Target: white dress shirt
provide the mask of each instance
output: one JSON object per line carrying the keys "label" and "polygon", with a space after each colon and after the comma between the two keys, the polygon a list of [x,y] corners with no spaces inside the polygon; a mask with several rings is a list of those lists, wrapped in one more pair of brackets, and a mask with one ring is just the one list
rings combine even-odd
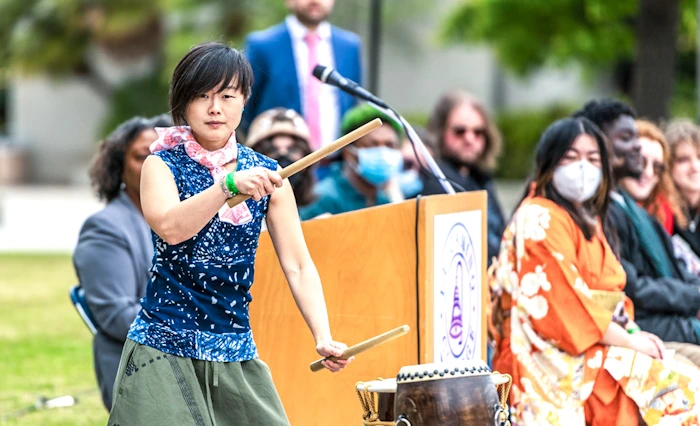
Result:
{"label": "white dress shirt", "polygon": [[[286,24],[289,30],[291,37],[297,75],[302,109],[305,104],[305,89],[308,78],[316,78],[311,75],[313,69],[308,69],[309,50],[304,38],[308,30],[295,16],[289,14],[286,18]],[[321,124],[322,147],[331,143],[339,136],[339,102],[337,88],[323,83],[320,90],[319,108]],[[331,25],[324,21],[318,26],[317,30],[320,40],[317,45],[317,54],[318,64],[335,68],[331,37]]]}

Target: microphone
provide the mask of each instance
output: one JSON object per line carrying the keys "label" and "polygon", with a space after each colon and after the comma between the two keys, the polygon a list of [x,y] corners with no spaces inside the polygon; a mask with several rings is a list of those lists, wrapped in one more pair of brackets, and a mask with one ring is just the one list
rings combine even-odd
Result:
{"label": "microphone", "polygon": [[386,103],[365,89],[355,82],[344,77],[334,69],[330,67],[326,67],[318,64],[313,70],[312,75],[322,82],[336,87],[349,94],[388,109],[389,107]]}

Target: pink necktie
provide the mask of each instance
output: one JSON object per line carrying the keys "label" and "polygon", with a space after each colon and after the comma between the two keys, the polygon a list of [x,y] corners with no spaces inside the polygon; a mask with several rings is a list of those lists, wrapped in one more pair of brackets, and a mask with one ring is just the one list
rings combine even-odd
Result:
{"label": "pink necktie", "polygon": [[305,93],[304,115],[310,131],[310,143],[313,150],[321,148],[322,142],[319,99],[320,95],[321,84],[312,74],[314,67],[318,64],[317,55],[317,46],[320,39],[319,35],[314,32],[309,32],[305,34],[304,39],[308,47],[308,66]]}

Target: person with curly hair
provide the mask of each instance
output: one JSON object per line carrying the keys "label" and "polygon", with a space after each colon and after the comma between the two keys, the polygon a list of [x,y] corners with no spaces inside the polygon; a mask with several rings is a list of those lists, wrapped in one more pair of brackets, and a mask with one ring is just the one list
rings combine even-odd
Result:
{"label": "person with curly hair", "polygon": [[112,391],[122,350],[129,327],[140,309],[139,300],[144,294],[148,280],[153,248],[149,228],[142,214],[140,198],[140,182],[141,168],[149,152],[149,147],[157,138],[154,127],[165,127],[171,125],[170,117],[164,115],[150,119],[134,117],[121,124],[103,141],[89,171],[92,185],[99,199],[107,202],[105,208],[89,217],[83,224],[73,256],[74,265],[79,281],[85,292],[86,301],[95,318],[97,329],[93,342],[94,369],[104,405],[110,411],[112,404]]}

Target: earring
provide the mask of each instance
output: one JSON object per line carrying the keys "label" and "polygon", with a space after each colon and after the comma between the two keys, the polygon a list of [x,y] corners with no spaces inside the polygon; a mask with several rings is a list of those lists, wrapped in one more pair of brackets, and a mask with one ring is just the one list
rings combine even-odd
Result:
{"label": "earring", "polygon": [[243,113],[245,111],[245,107],[243,107],[242,110]]}

